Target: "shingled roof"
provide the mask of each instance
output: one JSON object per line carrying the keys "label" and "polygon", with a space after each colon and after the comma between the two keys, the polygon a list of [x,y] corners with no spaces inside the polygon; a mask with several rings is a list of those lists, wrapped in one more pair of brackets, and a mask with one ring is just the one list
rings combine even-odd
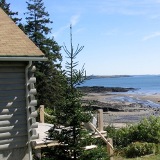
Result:
{"label": "shingled roof", "polygon": [[24,33],[8,16],[0,7],[0,57],[43,57],[44,55],[38,47],[27,37]]}

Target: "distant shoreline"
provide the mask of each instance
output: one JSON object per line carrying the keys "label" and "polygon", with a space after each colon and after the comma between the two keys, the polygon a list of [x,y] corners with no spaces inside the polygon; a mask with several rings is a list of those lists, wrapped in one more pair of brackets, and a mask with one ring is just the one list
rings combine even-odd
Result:
{"label": "distant shoreline", "polygon": [[133,88],[129,88],[119,87],[111,87],[97,86],[84,86],[80,87],[77,87],[79,90],[85,93],[90,93],[94,92],[95,93],[110,92],[125,92],[137,90],[138,89]]}
{"label": "distant shoreline", "polygon": [[91,76],[86,76],[87,79],[91,79],[104,78],[114,78],[127,77],[133,77],[130,75],[89,75]]}

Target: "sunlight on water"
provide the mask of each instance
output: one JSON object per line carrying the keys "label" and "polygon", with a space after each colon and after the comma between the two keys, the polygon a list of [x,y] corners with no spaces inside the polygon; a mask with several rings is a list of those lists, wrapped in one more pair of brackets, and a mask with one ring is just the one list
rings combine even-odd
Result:
{"label": "sunlight on water", "polygon": [[138,90],[133,91],[129,91],[133,93],[152,94],[160,93],[160,75],[144,75],[142,76],[132,76],[126,77],[108,78],[96,78],[88,80],[87,80],[80,86],[96,86],[113,87],[119,87],[130,88],[134,88]]}
{"label": "sunlight on water", "polygon": [[[160,108],[160,104],[158,104],[148,100],[143,100],[136,98],[131,97],[130,94],[146,95],[153,95],[160,94],[160,76],[158,75],[146,75],[142,76],[131,76],[125,77],[107,78],[96,78],[88,80],[87,80],[80,86],[95,86],[114,87],[131,88],[135,88],[135,90],[131,90],[131,91],[126,92],[125,91],[126,96],[120,96],[121,94],[124,94],[121,92],[113,92],[108,94],[118,94],[119,96],[117,96],[114,97],[110,99],[106,98],[106,101],[113,101],[126,102],[137,103],[142,104],[142,105],[151,107]],[[127,95],[128,94],[128,97]]]}

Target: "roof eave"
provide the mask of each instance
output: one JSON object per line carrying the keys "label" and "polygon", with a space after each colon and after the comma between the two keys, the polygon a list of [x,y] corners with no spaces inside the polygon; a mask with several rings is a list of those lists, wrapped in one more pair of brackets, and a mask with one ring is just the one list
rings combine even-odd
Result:
{"label": "roof eave", "polygon": [[46,61],[49,60],[45,57],[0,57],[0,61]]}

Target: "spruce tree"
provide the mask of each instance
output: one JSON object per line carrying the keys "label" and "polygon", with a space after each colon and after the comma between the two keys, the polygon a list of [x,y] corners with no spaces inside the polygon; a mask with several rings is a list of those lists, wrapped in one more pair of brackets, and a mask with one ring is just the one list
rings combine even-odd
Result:
{"label": "spruce tree", "polygon": [[56,160],[84,160],[88,159],[95,160],[108,160],[108,156],[107,156],[106,152],[102,146],[98,146],[98,147],[92,150],[86,151],[85,147],[92,144],[96,142],[92,136],[86,128],[84,124],[89,123],[92,118],[93,113],[89,105],[85,106],[82,105],[82,98],[83,94],[77,89],[77,86],[82,83],[85,79],[85,71],[83,66],[81,70],[77,70],[78,63],[76,60],[78,54],[82,51],[84,47],[77,45],[76,49],[74,50],[72,42],[72,26],[70,26],[70,49],[69,51],[65,45],[63,47],[69,61],[66,62],[66,83],[65,90],[62,103],[56,107],[55,113],[56,119],[54,123],[54,127],[49,131],[49,135],[51,139],[58,141],[59,145],[52,148],[49,153],[49,157],[51,157]]}
{"label": "spruce tree", "polygon": [[17,13],[19,12],[14,12],[10,10],[10,3],[7,3],[6,0],[1,0],[0,2],[0,6],[9,17],[17,24],[21,21],[21,19],[14,16],[19,14]]}
{"label": "spruce tree", "polygon": [[77,70],[76,68],[78,64],[79,63],[75,61],[77,55],[82,51],[83,47],[83,46],[79,47],[79,44],[77,47],[75,51],[74,51],[72,43],[72,29],[70,26],[71,47],[70,52],[64,44],[64,50],[66,53],[69,60],[69,62],[66,62],[66,90],[62,104],[56,107],[55,113],[56,117],[56,121],[54,124],[55,126],[51,132],[50,130],[51,137],[56,140],[60,143],[60,145],[54,148],[54,155],[53,155],[57,160],[60,159],[70,160],[73,159],[79,159],[82,157],[84,150],[85,145],[89,145],[91,141],[91,137],[89,136],[88,131],[84,128],[83,123],[84,123],[88,122],[91,118],[91,113],[86,107],[82,107],[81,98],[82,95],[78,89],[76,88],[78,84],[82,83],[84,80],[84,70],[83,66],[81,70]]}
{"label": "spruce tree", "polygon": [[56,41],[55,42],[54,38],[50,38],[49,35],[51,33],[51,29],[47,26],[52,23],[52,22],[49,17],[49,13],[45,11],[45,9],[44,4],[42,0],[28,0],[27,3],[26,1],[27,5],[28,12],[25,13],[26,17],[26,25],[24,26],[25,30],[25,32],[29,37],[35,44],[38,48],[39,47],[48,59],[46,62],[36,62],[35,64],[37,69],[35,74],[37,78],[36,89],[37,87],[38,95],[37,93],[38,105],[43,104],[47,107],[51,107],[57,105],[58,102],[61,98],[61,92],[63,89],[62,84],[63,84],[61,80],[64,78],[61,72],[61,63],[62,57],[60,53],[60,48]]}

